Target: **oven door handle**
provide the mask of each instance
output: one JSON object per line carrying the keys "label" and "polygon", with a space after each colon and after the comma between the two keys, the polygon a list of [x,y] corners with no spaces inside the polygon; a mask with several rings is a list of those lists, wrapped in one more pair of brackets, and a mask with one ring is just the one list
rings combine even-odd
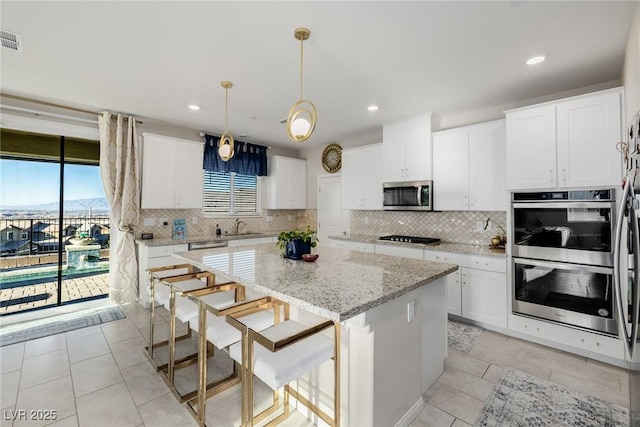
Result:
{"label": "oven door handle", "polygon": [[558,209],[581,208],[588,208],[601,209],[609,207],[612,208],[615,206],[615,202],[609,201],[581,202],[567,201],[565,202],[527,202],[523,203],[517,202],[513,202],[513,208],[516,209],[524,208],[529,209],[544,209],[551,208]]}
{"label": "oven door handle", "polygon": [[513,257],[514,264],[518,264],[531,265],[539,267],[544,267],[562,270],[571,270],[575,271],[577,270],[590,273],[606,274],[609,275],[614,274],[612,267],[591,266],[579,264],[574,264],[552,261],[544,261],[520,258]]}
{"label": "oven door handle", "polygon": [[627,324],[622,296],[621,275],[620,265],[621,263],[621,251],[622,231],[624,218],[627,211],[627,203],[629,199],[630,189],[632,185],[629,179],[626,179],[622,195],[620,208],[617,217],[614,244],[613,268],[614,292],[618,317],[618,321],[619,337],[624,341],[626,350],[631,358],[633,350],[630,340],[630,335],[627,328]]}
{"label": "oven door handle", "polygon": [[[637,214],[635,193],[633,187],[633,183],[631,183],[629,192],[630,198],[630,206],[629,219],[631,223],[633,251],[634,270],[640,263],[640,231]],[[640,292],[638,292],[637,284],[638,276],[634,274],[632,287],[633,285],[632,293],[633,297],[631,307],[632,312],[631,317],[632,324],[631,328],[630,347],[630,358],[632,359],[636,348],[638,335],[638,322],[640,319],[639,307],[640,303]]]}

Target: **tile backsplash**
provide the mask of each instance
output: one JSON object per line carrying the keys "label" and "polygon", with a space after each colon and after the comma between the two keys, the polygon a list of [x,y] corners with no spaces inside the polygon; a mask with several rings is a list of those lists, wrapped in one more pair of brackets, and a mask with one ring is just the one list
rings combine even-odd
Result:
{"label": "tile backsplash", "polygon": [[[215,236],[216,223],[221,229],[223,234],[226,232],[230,234],[234,232],[235,224],[235,217],[217,218],[203,217],[201,209],[146,209],[141,211],[140,220],[136,232],[136,238],[140,237],[141,233],[153,233],[155,238],[167,238],[172,237],[173,219],[186,219],[187,236]],[[316,210],[263,210],[261,216],[238,217],[245,223],[240,225],[239,232],[276,232],[298,228],[305,228],[308,224],[315,229],[316,225]],[[145,225],[145,221],[155,221],[155,225]],[[165,220],[169,223],[166,227],[162,224]]]}
{"label": "tile backsplash", "polygon": [[[498,211],[480,211],[420,212],[396,211],[351,211],[350,234],[358,234],[379,236],[395,234],[438,238],[444,241],[477,245],[490,243],[491,238],[499,234],[503,234],[498,225],[506,230],[506,212]],[[491,229],[483,230],[487,218],[491,218]]]}

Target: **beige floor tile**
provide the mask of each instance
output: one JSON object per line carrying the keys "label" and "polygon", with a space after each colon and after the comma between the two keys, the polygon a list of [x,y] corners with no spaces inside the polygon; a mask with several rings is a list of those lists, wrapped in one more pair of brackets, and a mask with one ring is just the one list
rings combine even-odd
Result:
{"label": "beige floor tile", "polygon": [[496,384],[504,372],[504,368],[502,368],[496,365],[491,365],[487,370],[483,377],[482,378],[493,383]]}
{"label": "beige floor tile", "polygon": [[61,419],[47,426],[50,427],[79,427],[77,415],[72,415],[72,416]]}
{"label": "beige floor tile", "polygon": [[102,324],[100,326],[109,344],[118,342],[133,338],[141,337],[139,330],[131,320],[126,318]]}
{"label": "beige floor tile", "polygon": [[90,327],[81,328],[66,332],[65,335],[68,343],[71,340],[90,335],[99,333],[102,334],[102,330],[99,325],[89,326]]}
{"label": "beige floor tile", "polygon": [[424,409],[412,423],[410,427],[449,427],[453,424],[455,417],[435,407],[428,403],[426,403]]}
{"label": "beige floor tile", "polygon": [[611,385],[606,385],[600,382],[587,379],[559,370],[553,370],[550,379],[550,381],[565,387],[590,395],[608,402],[614,403],[629,408],[628,393],[619,389],[619,383],[615,383]]}
{"label": "beige floor tile", "polygon": [[72,339],[68,339],[67,344],[70,363],[74,363],[101,355],[109,353],[110,349],[102,333],[96,333],[79,337]]}
{"label": "beige floor tile", "polygon": [[66,348],[66,341],[65,334],[63,333],[28,341],[27,340],[25,348],[24,358],[32,357]]}
{"label": "beige floor tile", "polygon": [[[27,420],[16,420],[13,426],[28,426],[28,427],[45,425],[49,424],[54,420],[67,418],[76,412],[71,379],[68,375],[65,377],[46,382],[27,389],[23,389],[19,391],[16,405],[17,409],[26,411],[27,416]],[[30,417],[32,410],[36,411],[36,415],[51,415],[48,420],[42,419],[38,420]],[[55,415],[51,412],[47,413],[46,411],[55,411]]]}
{"label": "beige floor tile", "polygon": [[469,373],[479,377],[482,377],[488,368],[489,367],[489,363],[472,357],[467,355],[456,352],[450,352],[445,360],[445,365],[451,366]]}
{"label": "beige floor tile", "polygon": [[459,419],[456,419],[452,426],[453,427],[471,427],[471,425],[466,423],[463,421]]}
{"label": "beige floor tile", "polygon": [[585,357],[575,355],[561,351],[538,345],[536,345],[531,347],[529,351],[526,355],[526,360],[551,368],[553,370],[560,370],[575,375],[580,375],[586,372],[587,361]]}
{"label": "beige floor tile", "polygon": [[21,372],[20,370],[15,370],[0,375],[0,409],[2,409],[14,406],[16,402]]}
{"label": "beige floor tile", "polygon": [[25,358],[23,364],[20,382],[20,389],[24,389],[59,378],[68,376],[70,374],[68,354],[66,348],[34,357]]}
{"label": "beige floor tile", "polygon": [[139,412],[146,426],[168,427],[181,426],[197,426],[195,419],[189,413],[185,406],[178,403],[174,396],[170,394],[165,394],[139,406],[138,407]]}
{"label": "beige floor tile", "polygon": [[121,370],[122,375],[133,399],[135,404],[139,406],[156,398],[162,395],[171,392],[162,378],[147,361],[141,363]]}
{"label": "beige floor tile", "polygon": [[111,354],[106,354],[72,364],[71,367],[75,396],[78,397],[88,394],[123,381],[121,374]]}
{"label": "beige floor tile", "polygon": [[76,402],[78,413],[79,425],[83,427],[103,427],[107,426],[130,427],[134,427],[139,425],[143,422],[129,393],[124,383],[122,382],[77,398]]}
{"label": "beige floor tile", "polygon": [[138,364],[144,362],[149,363],[147,358],[145,355],[145,351],[146,341],[140,336],[110,344],[111,351],[120,369],[124,369]]}
{"label": "beige floor tile", "polygon": [[448,366],[445,371],[438,380],[438,381],[464,393],[483,401],[489,396],[494,387],[494,384],[477,376],[472,375],[467,372]]}
{"label": "beige floor tile", "polygon": [[25,342],[15,344],[2,347],[0,347],[0,373],[4,373],[15,370],[21,369],[23,361],[25,346]]}
{"label": "beige floor tile", "polygon": [[429,400],[428,403],[456,417],[461,419],[469,424],[473,424],[483,406],[484,402],[448,386],[443,384]]}
{"label": "beige floor tile", "polygon": [[436,393],[438,389],[438,388],[443,384],[438,381],[435,381],[431,386],[425,393],[423,396],[423,400],[426,402]]}

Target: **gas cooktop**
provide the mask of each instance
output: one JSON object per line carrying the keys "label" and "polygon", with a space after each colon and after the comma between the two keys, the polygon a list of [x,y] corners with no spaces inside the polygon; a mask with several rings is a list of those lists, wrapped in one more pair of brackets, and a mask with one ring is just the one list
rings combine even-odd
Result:
{"label": "gas cooktop", "polygon": [[385,240],[399,242],[413,243],[428,244],[439,243],[440,239],[433,238],[412,236],[394,235],[390,235],[388,236],[383,236],[379,237],[379,240]]}

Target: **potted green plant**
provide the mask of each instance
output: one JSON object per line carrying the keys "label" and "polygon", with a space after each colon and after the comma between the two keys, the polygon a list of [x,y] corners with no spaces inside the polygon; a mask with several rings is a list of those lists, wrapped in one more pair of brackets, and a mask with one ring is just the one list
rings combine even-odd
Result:
{"label": "potted green plant", "polygon": [[281,232],[277,239],[277,245],[283,252],[284,257],[296,260],[302,259],[302,255],[311,253],[311,248],[315,247],[318,241],[315,231],[312,230],[308,224],[304,231],[297,229],[290,231]]}

